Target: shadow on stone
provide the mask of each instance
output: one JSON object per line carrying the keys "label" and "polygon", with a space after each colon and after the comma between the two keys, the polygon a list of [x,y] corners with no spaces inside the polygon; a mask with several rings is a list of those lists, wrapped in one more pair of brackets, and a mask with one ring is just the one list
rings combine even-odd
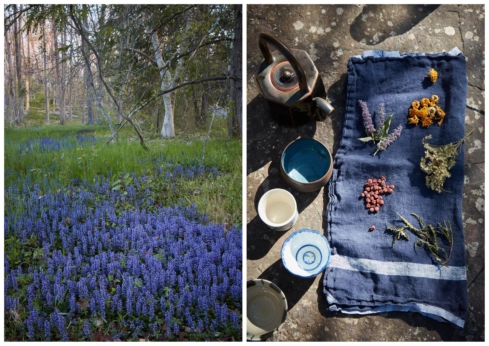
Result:
{"label": "shadow on stone", "polygon": [[437,9],[439,5],[405,5],[365,5],[361,13],[353,22],[350,27],[350,34],[352,38],[359,42],[369,45],[377,45],[390,37],[404,34],[415,26],[435,10]]}
{"label": "shadow on stone", "polygon": [[[258,215],[247,224],[247,258],[250,260],[256,260],[265,256],[273,246],[286,232],[275,231],[266,226]],[[284,189],[292,193],[296,201],[299,215],[299,219],[302,211],[310,205],[316,198],[319,193],[319,191],[307,193],[298,192],[294,190],[286,184],[279,174],[279,177],[270,178],[266,178],[257,191],[255,195],[254,206],[256,211],[258,208],[258,204],[261,197],[268,191],[272,189],[279,188]],[[272,162],[271,168],[274,164]]]}
{"label": "shadow on stone", "polygon": [[288,127],[282,126],[275,122],[271,118],[266,100],[260,96],[256,96],[247,106],[247,175],[261,168],[267,163],[271,161],[275,163],[274,167],[277,168],[280,161],[280,155],[287,145],[294,140],[300,137],[309,138],[313,138],[316,131],[316,123],[312,122],[298,127]]}
{"label": "shadow on stone", "polygon": [[[257,260],[263,258],[270,250],[273,246],[286,232],[281,232],[275,231],[271,229],[263,223],[259,216],[257,216],[247,224],[247,260]],[[266,236],[264,239],[264,235]]]}
{"label": "shadow on stone", "polygon": [[292,274],[284,267],[281,259],[280,259],[274,263],[261,274],[259,278],[268,280],[276,284],[284,293],[287,299],[288,308],[289,312],[306,293],[312,285],[314,283],[315,277],[311,278],[302,278]]}

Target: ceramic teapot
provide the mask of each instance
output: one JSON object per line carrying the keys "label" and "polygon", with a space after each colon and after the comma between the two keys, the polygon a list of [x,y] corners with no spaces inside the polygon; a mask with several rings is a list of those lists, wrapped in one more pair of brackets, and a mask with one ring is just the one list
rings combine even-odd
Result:
{"label": "ceramic teapot", "polygon": [[[323,121],[327,115],[333,111],[333,107],[325,100],[326,92],[324,85],[317,69],[308,53],[301,50],[289,49],[275,37],[262,32],[259,36],[259,46],[265,60],[261,65],[256,79],[260,92],[267,101],[269,106],[271,117],[281,125],[294,126],[302,125],[311,121]],[[274,53],[270,51],[269,44],[277,49]]]}

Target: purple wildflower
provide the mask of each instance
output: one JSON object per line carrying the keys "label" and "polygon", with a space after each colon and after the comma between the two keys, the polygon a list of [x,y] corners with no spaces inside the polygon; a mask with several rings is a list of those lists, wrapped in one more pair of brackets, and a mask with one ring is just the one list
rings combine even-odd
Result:
{"label": "purple wildflower", "polygon": [[376,131],[372,121],[372,118],[367,106],[366,102],[365,102],[361,100],[358,101],[362,109],[362,116],[364,121],[364,125],[366,133],[369,135],[375,132]]}
{"label": "purple wildflower", "polygon": [[384,103],[380,103],[379,106],[378,113],[376,118],[377,132],[377,136],[380,136],[385,119],[385,112]]}
{"label": "purple wildflower", "polygon": [[89,322],[85,322],[83,325],[83,330],[85,338],[90,339],[91,337],[91,327]]}
{"label": "purple wildflower", "polygon": [[378,148],[376,152],[376,153],[380,150],[386,150],[388,146],[392,144],[396,139],[398,139],[401,134],[402,128],[403,128],[402,125],[399,125],[397,129],[393,132],[387,136],[387,138],[382,141],[378,144]]}

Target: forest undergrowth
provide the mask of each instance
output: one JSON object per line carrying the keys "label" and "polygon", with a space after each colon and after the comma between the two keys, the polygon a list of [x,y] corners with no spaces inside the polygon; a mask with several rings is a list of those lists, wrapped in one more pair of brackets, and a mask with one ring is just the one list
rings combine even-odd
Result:
{"label": "forest undergrowth", "polygon": [[148,143],[149,150],[142,149],[138,142],[123,136],[106,146],[107,130],[103,126],[65,125],[5,129],[5,197],[4,235],[5,243],[5,340],[29,340],[241,340],[242,316],[241,141],[227,138],[211,139],[207,142],[203,159],[203,140],[153,140]]}

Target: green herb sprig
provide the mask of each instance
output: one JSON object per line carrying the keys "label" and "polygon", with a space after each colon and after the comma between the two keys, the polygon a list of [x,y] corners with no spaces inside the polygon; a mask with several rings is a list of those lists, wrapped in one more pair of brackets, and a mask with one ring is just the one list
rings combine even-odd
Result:
{"label": "green herb sprig", "polygon": [[426,185],[431,189],[439,193],[444,192],[443,186],[447,178],[452,177],[449,171],[455,164],[458,153],[458,149],[465,140],[472,134],[473,130],[457,142],[451,143],[441,146],[433,146],[426,141],[431,138],[431,135],[425,136],[422,142],[426,150],[425,152],[425,156],[421,158],[420,164],[421,170],[427,174],[426,179]]}
{"label": "green herb sprig", "polygon": [[[418,236],[415,242],[415,246],[419,248],[424,248],[442,265],[446,266],[446,264],[449,260],[453,249],[453,231],[450,222],[444,220],[443,224],[440,223],[436,226],[428,225],[423,221],[421,217],[413,213],[412,214],[418,221],[421,227],[422,228],[416,228],[405,218],[398,214],[405,226],[398,227],[390,226],[386,229],[395,232],[392,244],[394,247],[395,242],[402,237],[409,241],[409,237],[405,230],[408,229]],[[444,238],[449,247],[449,252],[446,251],[445,248],[441,247],[437,237]]]}

